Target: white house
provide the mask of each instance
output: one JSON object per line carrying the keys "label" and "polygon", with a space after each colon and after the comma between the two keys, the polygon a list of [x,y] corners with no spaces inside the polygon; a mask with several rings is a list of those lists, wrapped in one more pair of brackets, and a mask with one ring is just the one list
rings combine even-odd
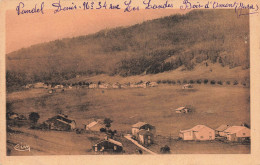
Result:
{"label": "white house", "polygon": [[179,113],[186,113],[190,112],[190,109],[186,107],[180,107],[174,110],[176,111],[174,112]]}
{"label": "white house", "polygon": [[194,87],[190,84],[185,84],[185,86],[184,84],[182,88],[185,89],[190,89]]}
{"label": "white house", "polygon": [[183,139],[184,140],[214,140],[215,138],[215,130],[212,129],[204,125],[196,125],[196,126],[190,129],[181,131],[179,133],[179,137]]}
{"label": "white house", "polygon": [[147,123],[143,122],[139,122],[133,125],[132,126],[132,135],[136,137],[138,137],[138,133],[140,130],[144,130],[151,131],[154,135],[155,133],[155,127]]}
{"label": "white house", "polygon": [[242,126],[232,126],[230,127],[224,131],[224,132],[226,136],[227,140],[232,141],[244,141],[246,139],[250,138],[250,129],[246,127]]}

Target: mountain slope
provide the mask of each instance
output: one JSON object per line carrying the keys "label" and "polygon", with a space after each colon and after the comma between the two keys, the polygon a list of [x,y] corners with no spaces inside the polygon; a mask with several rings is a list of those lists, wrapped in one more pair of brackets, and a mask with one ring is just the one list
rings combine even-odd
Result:
{"label": "mountain slope", "polygon": [[231,68],[242,66],[242,68],[249,68],[249,17],[245,16],[238,18],[233,10],[195,10],[183,15],[174,15],[141,23],[128,27],[121,27],[108,30],[104,30],[92,35],[82,36],[53,41],[36,45],[7,54],[7,69],[10,79],[16,79],[17,75],[12,75],[17,73],[21,76],[24,76],[24,81],[45,81],[57,79],[69,79],[75,77],[76,74],[87,75],[104,73],[112,75],[117,74],[123,76],[137,75],[145,73],[157,73],[172,70],[183,66],[188,70],[192,70],[197,64],[207,60],[213,63],[219,63],[223,66],[227,66]]}

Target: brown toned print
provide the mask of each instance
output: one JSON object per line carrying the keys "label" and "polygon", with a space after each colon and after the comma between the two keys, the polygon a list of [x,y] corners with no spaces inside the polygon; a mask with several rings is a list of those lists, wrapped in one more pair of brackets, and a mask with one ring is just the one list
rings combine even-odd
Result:
{"label": "brown toned print", "polygon": [[[181,10],[142,10],[131,14],[120,11],[93,11],[85,15],[81,11],[59,13],[53,16],[50,10],[44,15],[18,15],[11,10],[6,12],[6,146],[7,156],[58,155],[99,155],[196,154],[250,154],[251,142],[250,97],[250,52],[249,16],[245,15],[238,17],[234,10],[225,10],[193,10],[188,12]],[[22,21],[27,22],[27,26],[21,27],[17,26]]]}

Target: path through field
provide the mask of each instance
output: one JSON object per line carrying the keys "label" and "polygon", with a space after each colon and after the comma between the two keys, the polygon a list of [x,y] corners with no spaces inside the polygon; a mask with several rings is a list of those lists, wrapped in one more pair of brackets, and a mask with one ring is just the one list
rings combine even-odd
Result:
{"label": "path through field", "polygon": [[136,141],[132,139],[130,134],[128,134],[124,136],[125,138],[129,140],[137,146],[142,149],[146,151],[151,154],[155,155],[158,153],[153,152],[150,150],[146,148],[141,145]]}

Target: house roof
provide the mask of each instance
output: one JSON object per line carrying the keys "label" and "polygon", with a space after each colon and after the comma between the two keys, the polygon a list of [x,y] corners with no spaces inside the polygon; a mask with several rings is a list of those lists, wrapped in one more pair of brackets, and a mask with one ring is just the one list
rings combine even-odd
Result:
{"label": "house roof", "polygon": [[230,127],[231,126],[227,125],[223,124],[224,125],[221,125],[215,130],[219,131],[223,131]]}
{"label": "house roof", "polygon": [[144,122],[139,122],[133,125],[132,126],[132,127],[137,128],[143,127],[141,126],[148,124]]}
{"label": "house roof", "polygon": [[150,131],[144,130],[143,129],[139,131],[138,134],[141,135],[148,134],[152,134]]}
{"label": "house roof", "polygon": [[[179,132],[185,132],[192,131],[196,132],[202,129],[203,128],[207,127],[208,128],[210,127],[208,127],[204,125],[197,125],[192,128],[187,130],[183,130]],[[211,129],[212,128],[210,128],[210,129]]]}
{"label": "house roof", "polygon": [[49,122],[50,122],[54,120],[62,121],[64,123],[69,123],[76,122],[74,120],[67,118],[65,115],[59,114],[58,115],[51,118],[46,121]]}
{"label": "house roof", "polygon": [[242,126],[232,126],[230,127],[223,132],[230,133],[231,134],[236,133],[240,131],[242,131],[240,130],[247,128],[245,129],[249,129],[249,128]]}
{"label": "house roof", "polygon": [[187,107],[180,107],[176,109],[174,110],[182,110],[186,108]]}
{"label": "house roof", "polygon": [[112,139],[105,139],[95,144],[96,145],[102,143],[102,142],[107,141],[111,143],[115,144],[122,147],[123,146],[122,143]]}

